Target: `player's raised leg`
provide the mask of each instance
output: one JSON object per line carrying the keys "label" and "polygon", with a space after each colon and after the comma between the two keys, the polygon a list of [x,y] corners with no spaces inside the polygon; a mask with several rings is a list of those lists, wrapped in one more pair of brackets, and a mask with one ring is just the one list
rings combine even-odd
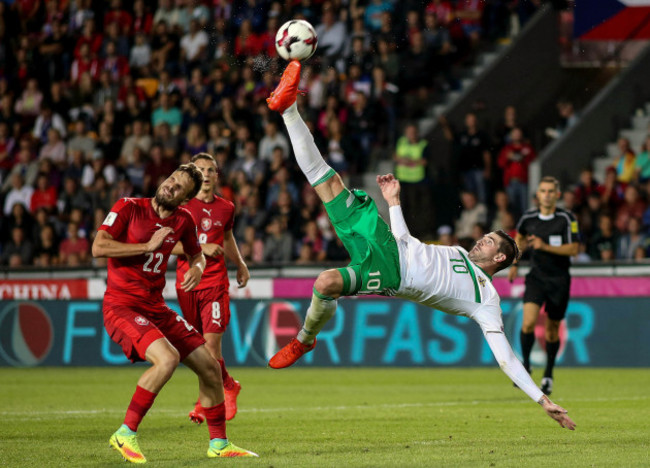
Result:
{"label": "player's raised leg", "polygon": [[[267,100],[270,109],[281,113],[288,132],[298,165],[323,202],[328,204],[342,195],[345,190],[349,193],[338,174],[326,163],[315,144],[313,137],[298,111],[296,103],[301,66],[299,61],[291,61],[285,70],[278,86]],[[283,368],[292,365],[301,357],[315,347],[317,334],[336,311],[338,297],[344,292],[344,279],[338,270],[332,269],[320,274],[314,286],[312,300],[303,327],[296,338],[274,355],[269,362],[271,368]]]}
{"label": "player's raised leg", "polygon": [[166,339],[158,339],[148,346],[145,355],[146,359],[153,364],[140,378],[134,394],[127,410],[123,425],[109,438],[109,445],[119,452],[128,461],[134,463],[145,463],[146,459],[139,446],[137,438],[138,426],[152,405],[158,393],[171,377],[179,362],[179,353]]}
{"label": "player's raised leg", "polygon": [[199,399],[204,412],[209,431],[210,441],[207,456],[211,458],[222,457],[258,457],[255,453],[236,446],[227,439],[226,432],[226,413],[222,378],[218,363],[214,359],[205,346],[199,346],[182,362],[196,373],[199,379]]}

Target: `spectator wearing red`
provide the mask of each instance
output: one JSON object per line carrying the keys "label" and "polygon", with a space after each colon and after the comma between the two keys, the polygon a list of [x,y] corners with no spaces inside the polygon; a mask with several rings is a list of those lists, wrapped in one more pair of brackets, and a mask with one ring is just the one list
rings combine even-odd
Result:
{"label": "spectator wearing red", "polygon": [[510,137],[510,143],[506,144],[500,151],[497,162],[503,173],[503,182],[507,193],[515,209],[519,213],[523,213],[528,208],[528,168],[531,162],[535,159],[536,155],[535,151],[529,143],[523,139],[523,134],[520,128],[516,127],[511,130]]}
{"label": "spectator wearing red", "polygon": [[75,266],[78,264],[85,264],[89,263],[89,242],[84,238],[78,237],[79,225],[74,222],[68,223],[67,238],[62,241],[60,245],[60,257],[62,265]]}
{"label": "spectator wearing red", "polygon": [[599,196],[603,194],[605,187],[593,178],[593,170],[590,168],[585,168],[580,172],[579,181],[575,189],[576,201],[576,205],[580,207],[586,206],[589,197],[593,192]]}
{"label": "spectator wearing red", "polygon": [[142,33],[149,35],[152,29],[153,23],[153,17],[151,13],[147,11],[144,0],[135,0],[133,4],[133,34]]}
{"label": "spectator wearing red", "polygon": [[620,233],[624,233],[628,232],[628,225],[630,218],[642,218],[646,208],[647,207],[646,202],[641,199],[637,187],[633,185],[627,185],[624,191],[624,196],[623,200],[616,210],[615,217],[615,227]]}
{"label": "spectator wearing red", "polygon": [[446,0],[433,0],[426,6],[425,13],[434,13],[439,23],[443,26],[447,27],[454,17],[453,8],[450,2]]}
{"label": "spectator wearing red", "polygon": [[90,18],[85,20],[83,28],[82,34],[77,41],[74,52],[75,58],[81,58],[81,48],[85,43],[88,47],[88,58],[96,58],[101,50],[103,39],[102,35],[95,32],[95,24],[94,19]]}
{"label": "spectator wearing red", "polygon": [[73,62],[70,71],[70,78],[73,83],[78,84],[83,74],[88,73],[94,82],[97,79],[100,67],[98,60],[92,57],[90,47],[86,42],[80,46],[78,57]]}
{"label": "spectator wearing red", "polygon": [[123,9],[121,0],[110,0],[110,10],[104,15],[104,28],[105,30],[110,23],[118,23],[123,34],[130,34],[130,30],[133,23],[133,17],[129,12]]}
{"label": "spectator wearing red", "polygon": [[125,57],[117,54],[115,43],[111,41],[106,44],[106,57],[102,60],[100,69],[104,71],[109,71],[111,79],[113,83],[119,83],[124,76],[129,75],[129,66],[128,59]]}
{"label": "spectator wearing red", "polygon": [[50,185],[49,176],[48,174],[40,173],[37,177],[36,188],[31,197],[30,210],[34,214],[38,209],[42,208],[46,209],[48,213],[52,213],[56,207],[58,196],[56,188]]}
{"label": "spectator wearing red", "polygon": [[249,56],[255,57],[260,54],[262,45],[259,36],[253,32],[251,23],[249,19],[242,21],[239,33],[235,39],[234,52],[236,57]]}

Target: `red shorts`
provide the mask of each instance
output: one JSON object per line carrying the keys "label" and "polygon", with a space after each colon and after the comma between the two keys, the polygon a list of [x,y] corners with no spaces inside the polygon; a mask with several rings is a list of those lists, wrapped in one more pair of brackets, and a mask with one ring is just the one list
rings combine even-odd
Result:
{"label": "red shorts", "polygon": [[230,300],[227,287],[220,287],[218,288],[209,288],[187,292],[177,289],[177,293],[180,306],[184,316],[190,324],[192,324],[201,334],[212,333],[216,333],[220,334],[224,333],[230,320]]}
{"label": "red shorts", "polygon": [[105,297],[103,305],[104,325],[111,339],[122,347],[124,354],[133,362],[146,360],[145,353],[150,344],[161,338],[166,338],[179,352],[181,362],[192,352],[205,343],[203,337],[183,318],[163,303],[142,305],[134,304],[129,305],[109,302]]}

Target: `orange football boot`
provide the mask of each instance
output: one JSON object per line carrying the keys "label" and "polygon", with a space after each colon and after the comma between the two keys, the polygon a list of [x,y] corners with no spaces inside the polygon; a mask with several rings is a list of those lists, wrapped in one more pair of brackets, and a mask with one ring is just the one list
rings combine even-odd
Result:
{"label": "orange football boot", "polygon": [[298,86],[300,81],[301,63],[296,60],[292,60],[287,66],[282,75],[280,82],[276,88],[267,99],[268,107],[272,110],[282,113],[295,102],[298,92]]}
{"label": "orange football boot", "polygon": [[316,338],[311,345],[306,345],[294,338],[291,342],[278,351],[269,361],[268,366],[275,369],[285,368],[292,365],[305,354],[313,350],[316,344]]}

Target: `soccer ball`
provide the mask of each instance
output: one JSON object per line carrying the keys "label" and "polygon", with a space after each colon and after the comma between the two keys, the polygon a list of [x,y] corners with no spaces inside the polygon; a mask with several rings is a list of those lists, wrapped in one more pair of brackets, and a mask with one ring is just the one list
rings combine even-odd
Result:
{"label": "soccer ball", "polygon": [[307,59],[313,55],[316,49],[318,40],[315,30],[309,22],[302,20],[291,20],[282,25],[277,32],[275,39],[276,50],[281,57],[287,61],[296,60],[302,61]]}

